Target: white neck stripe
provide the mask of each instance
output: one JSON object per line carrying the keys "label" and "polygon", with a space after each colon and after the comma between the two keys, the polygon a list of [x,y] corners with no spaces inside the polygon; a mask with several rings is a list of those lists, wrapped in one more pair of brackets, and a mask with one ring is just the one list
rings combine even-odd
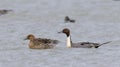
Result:
{"label": "white neck stripe", "polygon": [[67,47],[69,47],[70,49],[71,45],[71,36],[68,36],[67,39]]}

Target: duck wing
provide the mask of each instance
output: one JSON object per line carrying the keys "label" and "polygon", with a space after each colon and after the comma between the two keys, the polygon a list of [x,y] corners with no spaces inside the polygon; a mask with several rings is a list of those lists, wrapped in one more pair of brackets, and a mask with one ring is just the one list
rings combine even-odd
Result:
{"label": "duck wing", "polygon": [[75,47],[78,48],[76,47],[80,48],[78,47],[85,48],[93,48],[91,47],[97,48],[105,44],[107,44],[111,42],[112,41],[109,41],[101,44],[99,43],[87,42],[82,42],[76,43],[72,43],[72,47]]}
{"label": "duck wing", "polygon": [[33,41],[34,47],[40,49],[46,49],[53,48],[55,45],[56,47],[56,45],[52,43],[49,39],[44,39],[38,38],[34,40]]}
{"label": "duck wing", "polygon": [[38,41],[42,43],[48,44],[52,43],[53,44],[58,44],[60,42],[58,40],[54,40],[45,38],[38,38]]}
{"label": "duck wing", "polygon": [[81,42],[77,43],[72,43],[72,47],[81,48],[91,48],[96,46],[94,45],[99,45],[99,43],[86,42]]}

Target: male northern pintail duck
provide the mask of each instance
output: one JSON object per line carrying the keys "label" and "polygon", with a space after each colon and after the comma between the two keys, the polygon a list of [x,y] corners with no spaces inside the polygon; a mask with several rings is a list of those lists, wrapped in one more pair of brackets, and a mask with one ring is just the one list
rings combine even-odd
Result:
{"label": "male northern pintail duck", "polygon": [[64,20],[66,22],[70,22],[74,23],[76,21],[72,19],[70,19],[67,15]]}
{"label": "male northern pintail duck", "polygon": [[111,41],[103,43],[102,44],[98,43],[87,42],[83,42],[73,43],[71,39],[70,32],[71,31],[67,28],[65,28],[60,32],[58,33],[63,33],[67,35],[67,47],[72,48],[70,47],[77,48],[81,48],[79,47],[84,48],[93,48],[91,47],[96,48],[100,47],[100,46],[111,42]]}
{"label": "male northern pintail duck", "polygon": [[44,38],[34,38],[36,37],[32,34],[29,34],[25,40],[30,40],[29,44],[29,48],[34,49],[49,49],[55,47],[56,45],[59,41],[57,40],[48,39]]}
{"label": "male northern pintail duck", "polygon": [[4,10],[0,10],[0,15],[2,15],[7,14],[7,13],[12,11],[13,10],[9,10],[3,9]]}

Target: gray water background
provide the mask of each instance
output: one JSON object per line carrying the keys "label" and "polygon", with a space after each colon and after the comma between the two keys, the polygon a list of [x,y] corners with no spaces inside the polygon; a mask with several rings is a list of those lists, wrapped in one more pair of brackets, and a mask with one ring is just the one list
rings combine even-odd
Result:
{"label": "gray water background", "polygon": [[[108,0],[0,0],[0,9],[11,9],[14,11],[4,15],[0,16],[0,63],[0,67],[120,67],[120,15],[120,1]],[[46,38],[56,39],[62,41],[53,49],[41,50],[37,50],[29,49],[28,45],[29,41],[25,41],[24,38],[29,34],[33,34],[37,37]],[[97,49],[91,48],[93,49],[83,48],[67,48],[66,45],[66,36],[63,34],[56,33],[60,31],[64,28],[69,28],[71,31],[72,41],[75,42],[79,42],[86,41],[102,43],[108,41],[112,41],[112,43],[104,45]],[[64,18],[65,16],[69,16],[77,21],[75,22],[77,23],[64,23]]]}

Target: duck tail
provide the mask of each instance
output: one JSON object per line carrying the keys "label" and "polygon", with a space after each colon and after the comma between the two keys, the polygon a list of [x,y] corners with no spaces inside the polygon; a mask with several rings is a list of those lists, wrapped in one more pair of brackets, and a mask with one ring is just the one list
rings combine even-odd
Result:
{"label": "duck tail", "polygon": [[109,41],[101,44],[102,45],[107,44],[113,41]]}
{"label": "duck tail", "polygon": [[109,41],[104,43],[103,43],[99,45],[95,46],[95,48],[97,48],[105,44],[107,44],[113,41]]}

